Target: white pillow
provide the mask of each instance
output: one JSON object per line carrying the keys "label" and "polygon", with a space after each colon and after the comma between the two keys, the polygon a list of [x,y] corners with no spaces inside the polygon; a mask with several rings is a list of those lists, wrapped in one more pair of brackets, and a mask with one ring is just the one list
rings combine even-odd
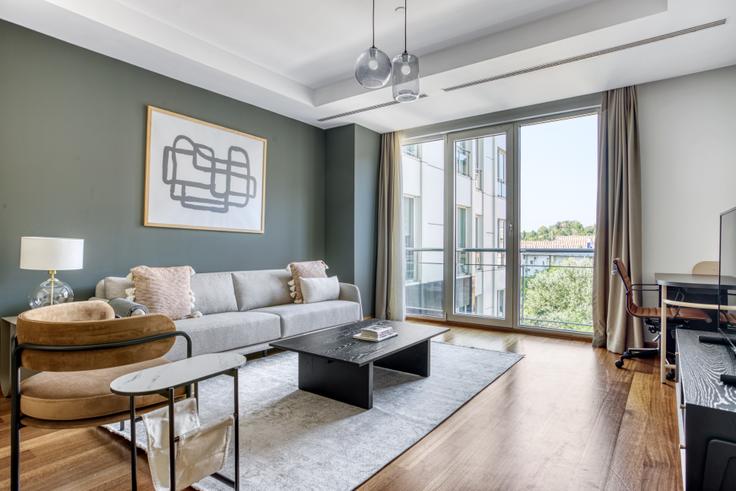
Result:
{"label": "white pillow", "polygon": [[337,276],[324,278],[307,278],[303,277],[299,279],[304,303],[313,303],[339,299],[340,289],[339,282]]}

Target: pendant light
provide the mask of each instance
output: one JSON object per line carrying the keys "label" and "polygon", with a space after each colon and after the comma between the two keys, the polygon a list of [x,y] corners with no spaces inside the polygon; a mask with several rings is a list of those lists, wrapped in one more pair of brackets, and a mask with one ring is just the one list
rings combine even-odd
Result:
{"label": "pendant light", "polygon": [[375,47],[375,0],[372,1],[372,46],[367,50],[360,54],[356,61],[355,68],[355,77],[359,84],[366,88],[372,89],[384,87],[388,82],[391,76],[391,61],[387,55]]}
{"label": "pendant light", "polygon": [[403,53],[394,57],[392,63],[392,76],[393,96],[396,101],[402,103],[415,101],[419,96],[419,60],[417,56],[408,53],[407,48],[407,0],[404,1],[404,38],[405,44]]}

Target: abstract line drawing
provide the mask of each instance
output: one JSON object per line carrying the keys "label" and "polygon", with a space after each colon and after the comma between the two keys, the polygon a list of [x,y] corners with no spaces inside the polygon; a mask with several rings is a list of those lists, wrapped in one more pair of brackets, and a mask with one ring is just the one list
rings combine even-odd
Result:
{"label": "abstract line drawing", "polygon": [[231,207],[245,208],[256,195],[258,181],[251,175],[250,161],[247,151],[237,146],[229,146],[226,158],[218,158],[211,147],[197,142],[185,135],[177,135],[172,144],[163,148],[163,182],[169,186],[169,194],[171,199],[179,202],[182,207],[194,210],[200,210],[218,213],[228,213]]}
{"label": "abstract line drawing", "polygon": [[148,105],[147,110],[147,134],[146,138],[144,226],[244,233],[265,233],[267,139],[181,114]]}

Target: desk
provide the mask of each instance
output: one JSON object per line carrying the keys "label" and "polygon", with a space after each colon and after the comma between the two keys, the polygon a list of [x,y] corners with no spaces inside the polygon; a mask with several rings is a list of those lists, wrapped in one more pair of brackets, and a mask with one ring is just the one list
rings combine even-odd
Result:
{"label": "desk", "polygon": [[660,288],[661,330],[660,363],[660,374],[662,383],[666,383],[666,370],[676,369],[676,364],[669,363],[667,359],[667,343],[668,339],[667,326],[667,307],[678,307],[697,308],[705,310],[714,310],[718,316],[718,310],[736,310],[736,306],[717,305],[719,303],[698,303],[672,300],[668,299],[668,287],[692,289],[702,292],[712,292],[714,301],[716,302],[722,293],[730,289],[736,290],[736,278],[728,276],[721,277],[719,282],[719,276],[711,275],[656,273],[655,280]]}

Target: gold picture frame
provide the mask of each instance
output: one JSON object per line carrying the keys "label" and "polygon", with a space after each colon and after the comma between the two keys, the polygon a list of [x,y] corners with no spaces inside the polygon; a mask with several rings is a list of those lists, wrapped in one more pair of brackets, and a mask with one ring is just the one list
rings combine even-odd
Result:
{"label": "gold picture frame", "polygon": [[[169,228],[263,234],[265,230],[265,218],[267,171],[267,139],[148,104],[146,138],[144,208],[143,224],[147,227]],[[251,210],[247,210],[247,216],[237,216],[238,209],[246,208],[250,201],[250,182],[261,199],[254,201],[261,206],[257,211],[258,227],[221,225],[229,218],[233,221],[253,220],[256,216]],[[175,157],[180,154],[190,155],[192,164],[188,170],[188,175],[197,174],[205,181],[177,181],[176,172],[178,162]],[[218,158],[213,142],[199,143],[193,137],[181,133],[172,141],[170,135],[180,133],[182,127],[202,138],[212,138],[228,146],[227,159]],[[251,168],[250,156],[244,147],[251,149],[258,155],[257,145],[262,145],[260,167]],[[231,182],[245,182],[247,193],[238,192],[230,190]],[[206,163],[209,159],[210,170],[203,169],[194,162],[199,162],[197,156],[203,157]],[[216,178],[224,174],[226,188],[225,193],[218,193],[216,189],[224,181]],[[172,157],[174,177],[169,180],[168,157]],[[187,189],[193,189],[202,195],[209,191],[209,196],[187,196]],[[232,154],[244,155],[245,162],[232,162]],[[231,168],[245,166],[247,174],[233,172]],[[244,201],[245,205],[229,202],[231,196]],[[173,128],[162,129],[153,125],[164,125],[163,121]],[[179,141],[192,148],[176,148]],[[169,193],[169,201],[163,196],[165,188]],[[231,145],[232,141],[240,141],[240,146]],[[165,210],[152,210],[153,205]],[[237,208],[226,218],[232,207]],[[207,224],[208,219],[218,225]],[[181,211],[177,213],[177,201]],[[217,195],[225,194],[224,200]],[[188,220],[197,223],[182,223]],[[256,176],[250,174],[254,169]]]}

